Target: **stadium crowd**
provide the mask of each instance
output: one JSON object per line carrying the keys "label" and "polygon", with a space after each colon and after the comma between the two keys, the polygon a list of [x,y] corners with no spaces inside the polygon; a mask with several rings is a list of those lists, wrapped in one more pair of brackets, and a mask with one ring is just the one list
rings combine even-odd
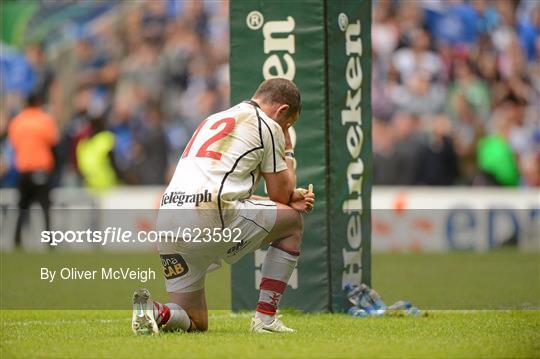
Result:
{"label": "stadium crowd", "polygon": [[[95,189],[107,189],[120,183],[136,185],[164,184],[172,173],[178,157],[201,118],[228,106],[229,89],[228,68],[228,2],[203,2],[152,1],[137,2],[123,11],[110,11],[84,28],[65,55],[50,58],[42,45],[32,43],[25,48],[25,56],[32,69],[33,75],[31,95],[37,95],[46,102],[46,107],[59,124],[59,138],[55,149],[56,165],[52,179],[53,185],[86,185]],[[6,135],[9,129],[6,125],[2,130],[3,134],[1,175],[3,186],[14,186],[17,181],[13,150]],[[4,98],[5,117],[11,119],[23,108],[26,97],[19,93],[11,93]]]}
{"label": "stadium crowd", "polygon": [[540,3],[535,1],[489,0],[453,1],[376,1],[373,10],[372,39],[373,63],[372,76],[373,146],[374,154],[374,183],[390,185],[463,185],[540,186]]}
{"label": "stadium crowd", "polygon": [[[467,185],[540,186],[540,7],[537,2],[524,0],[380,1],[373,4],[372,45],[372,90],[374,183],[388,185]],[[166,183],[189,136],[203,117],[229,106],[228,52],[228,5],[227,1],[183,2],[151,0],[124,13],[107,13],[76,39],[68,55],[51,57],[48,48],[34,43],[27,46],[24,54],[33,74],[31,94],[40,97],[59,125],[53,185],[85,185],[97,189],[109,188],[120,183],[139,185]],[[20,93],[6,93],[2,97],[3,111],[0,173],[2,186],[14,186],[17,182],[13,151],[8,134],[9,122],[24,108],[25,96]]]}

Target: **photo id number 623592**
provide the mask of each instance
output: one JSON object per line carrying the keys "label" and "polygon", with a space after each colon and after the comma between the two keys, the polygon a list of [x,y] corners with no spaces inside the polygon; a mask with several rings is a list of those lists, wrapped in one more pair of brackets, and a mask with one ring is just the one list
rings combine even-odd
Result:
{"label": "photo id number 623592", "polygon": [[184,242],[203,243],[216,242],[237,243],[242,242],[240,238],[242,233],[240,228],[221,228],[184,228],[180,231],[181,237]]}

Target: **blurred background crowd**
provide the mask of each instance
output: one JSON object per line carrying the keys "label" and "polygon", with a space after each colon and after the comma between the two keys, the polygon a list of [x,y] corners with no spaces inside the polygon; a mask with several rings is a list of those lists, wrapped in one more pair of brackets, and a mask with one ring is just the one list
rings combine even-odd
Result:
{"label": "blurred background crowd", "polygon": [[[109,188],[120,183],[132,185],[153,185],[165,183],[172,172],[180,154],[200,120],[209,114],[225,108],[229,105],[228,54],[228,3],[224,1],[193,2],[149,0],[136,2],[126,1],[72,1],[40,2],[27,27],[53,13],[60,23],[55,31],[48,27],[49,35],[38,41],[28,41],[21,54],[3,44],[3,53],[13,52],[10,59],[3,55],[4,79],[13,78],[12,83],[3,83],[2,110],[3,123],[8,125],[23,108],[28,95],[38,95],[58,125],[58,139],[56,149],[56,165],[52,180],[53,185],[86,185],[98,189]],[[2,125],[2,186],[14,186],[18,180],[7,126]]]}
{"label": "blurred background crowd", "polygon": [[[8,127],[25,108],[28,97],[41,103],[57,124],[55,167],[51,180],[53,185],[72,186],[85,185],[99,190],[120,184],[145,185],[166,183],[189,137],[202,118],[229,106],[228,49],[228,3],[224,1],[193,1],[151,0],[138,2],[61,0],[56,2],[36,1],[31,9],[23,2],[12,2],[3,13],[10,33],[2,33],[11,40],[1,42],[2,80],[0,142],[0,182],[3,187],[16,186],[18,177],[12,142]],[[386,185],[471,185],[540,186],[540,3],[534,0],[408,1],[379,1],[373,3],[372,46],[372,90],[374,183]],[[11,16],[29,16],[24,32],[16,33]]]}
{"label": "blurred background crowd", "polygon": [[372,31],[373,62],[372,75],[373,145],[374,153],[374,183],[393,185],[469,185],[540,186],[540,2],[506,0],[430,1],[378,1],[374,3]]}

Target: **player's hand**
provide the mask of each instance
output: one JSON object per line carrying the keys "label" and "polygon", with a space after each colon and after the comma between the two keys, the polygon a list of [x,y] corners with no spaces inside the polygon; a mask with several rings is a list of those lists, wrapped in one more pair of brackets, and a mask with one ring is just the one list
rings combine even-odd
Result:
{"label": "player's hand", "polygon": [[294,191],[289,204],[291,207],[301,213],[309,213],[313,209],[315,200],[315,195],[313,192],[313,186],[311,183],[308,190],[301,188],[299,188]]}

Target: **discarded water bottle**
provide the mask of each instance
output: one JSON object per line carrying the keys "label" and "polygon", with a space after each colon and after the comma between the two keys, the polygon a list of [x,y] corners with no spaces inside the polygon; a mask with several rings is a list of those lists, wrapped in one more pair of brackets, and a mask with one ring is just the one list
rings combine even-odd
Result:
{"label": "discarded water bottle", "polygon": [[354,306],[358,306],[359,302],[360,303],[362,291],[361,291],[360,287],[349,283],[345,286],[344,290],[347,294],[347,298]]}
{"label": "discarded water bottle", "polygon": [[401,300],[396,302],[389,307],[387,308],[390,310],[407,310],[411,308],[412,306],[410,302],[409,301],[405,301]]}
{"label": "discarded water bottle", "polygon": [[[386,309],[386,305],[382,301],[380,297],[377,292],[371,289],[367,285],[362,283],[359,286],[351,284],[347,284],[344,289],[346,291],[348,300],[357,308],[362,310],[361,314],[355,315],[356,316],[379,316],[383,315]],[[352,311],[356,310],[351,308]]]}
{"label": "discarded water bottle", "polygon": [[386,309],[376,309],[373,307],[370,308],[365,311],[370,315],[368,316],[384,316],[386,312]]}
{"label": "discarded water bottle", "polygon": [[385,310],[387,309],[387,305],[383,302],[381,297],[374,289],[370,289],[369,292],[369,297],[373,307],[377,310]]}
{"label": "discarded water bottle", "polygon": [[418,308],[414,307],[411,307],[406,311],[407,315],[417,317],[415,316],[420,316],[422,313]]}
{"label": "discarded water bottle", "polygon": [[359,297],[359,301],[358,305],[362,308],[368,311],[378,309],[373,306],[373,301],[371,300],[370,293],[370,289],[367,285],[362,283],[359,287],[360,292]]}
{"label": "discarded water bottle", "polygon": [[370,315],[364,310],[356,306],[352,306],[354,307],[349,308],[348,313],[350,315],[356,317],[366,317]]}
{"label": "discarded water bottle", "polygon": [[344,288],[348,300],[354,305],[348,310],[348,314],[357,317],[380,316],[396,316],[400,317],[407,316],[425,316],[427,314],[412,306],[411,302],[399,300],[390,306],[388,306],[383,302],[381,297],[376,291],[365,284],[356,285],[348,283]]}

